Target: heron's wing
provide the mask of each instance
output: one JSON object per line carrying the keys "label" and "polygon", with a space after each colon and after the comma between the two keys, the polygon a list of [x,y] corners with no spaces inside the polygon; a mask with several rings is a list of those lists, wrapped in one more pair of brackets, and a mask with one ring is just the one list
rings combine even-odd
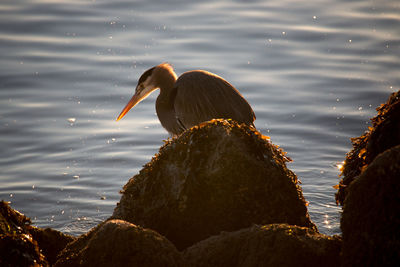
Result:
{"label": "heron's wing", "polygon": [[219,76],[203,71],[192,71],[182,74],[176,82],[176,86],[177,90],[174,105],[175,113],[180,122],[187,128],[189,128],[202,122],[217,118],[232,119],[239,122],[251,125],[255,119],[254,113],[247,101],[242,96],[233,86]]}

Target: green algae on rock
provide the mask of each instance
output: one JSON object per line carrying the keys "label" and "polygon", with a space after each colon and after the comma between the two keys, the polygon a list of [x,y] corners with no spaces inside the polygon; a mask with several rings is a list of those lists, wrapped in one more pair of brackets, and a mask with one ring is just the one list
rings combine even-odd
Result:
{"label": "green algae on rock", "polygon": [[42,229],[32,226],[29,218],[10,207],[7,202],[1,201],[0,204],[0,266],[50,266],[54,264],[57,255],[65,246],[68,243],[76,238],[62,233],[58,231],[47,228],[48,229]]}
{"label": "green algae on rock", "polygon": [[360,137],[352,138],[353,149],[347,154],[345,162],[343,166],[341,175],[343,176],[339,183],[339,189],[336,195],[336,202],[342,205],[346,197],[347,188],[362,172],[374,159],[377,155],[385,151],[385,150],[400,144],[400,91],[392,93],[386,103],[377,108],[378,115],[371,119],[372,127]]}
{"label": "green algae on rock", "polygon": [[100,224],[88,233],[81,236],[75,241],[69,244],[59,255],[56,267],[67,266],[128,266],[132,266],[151,267],[155,266],[176,267],[184,266],[183,258],[172,243],[159,234],[149,229],[144,229],[133,224],[120,220],[110,220]]}
{"label": "green algae on rock", "polygon": [[183,251],[183,255],[189,266],[198,267],[218,266],[241,267],[263,266],[267,267],[284,266],[289,267],[293,266],[321,267],[319,266],[332,267],[340,266],[340,256],[341,240],[339,236],[328,236],[321,234],[310,228],[295,226],[284,224],[271,224],[269,225],[254,225],[248,228],[233,232],[224,232],[220,234],[199,242]]}
{"label": "green algae on rock", "polygon": [[46,259],[49,263],[51,265],[55,264],[58,254],[65,248],[67,244],[75,240],[76,238],[53,229],[49,228],[42,229],[37,227],[33,227],[29,230],[34,240],[37,242],[40,249],[45,256]]}
{"label": "green algae on rock", "polygon": [[1,201],[0,204],[0,266],[48,266],[48,263],[41,252],[37,243],[32,237],[29,232],[30,224],[31,222],[29,218],[10,207],[7,202]]}
{"label": "green algae on rock", "polygon": [[400,179],[400,144],[378,155],[368,167],[363,171],[359,177],[350,184],[343,208],[343,212],[341,220],[341,227],[343,235],[343,248],[342,250],[343,266],[397,266],[400,261]]}
{"label": "green algae on rock", "polygon": [[112,218],[121,219],[155,230],[165,236],[181,250],[199,241],[224,231],[234,231],[256,224],[285,223],[317,229],[309,217],[302,192],[295,174],[286,167],[287,158],[284,152],[274,145],[264,136],[251,127],[228,120],[213,120],[189,129],[176,138],[167,141],[156,156],[136,175],[124,186],[121,199],[114,211]]}

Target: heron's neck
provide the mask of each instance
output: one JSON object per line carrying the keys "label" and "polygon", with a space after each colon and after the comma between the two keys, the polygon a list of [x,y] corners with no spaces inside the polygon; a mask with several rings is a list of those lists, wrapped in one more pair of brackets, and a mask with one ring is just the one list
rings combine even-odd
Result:
{"label": "heron's neck", "polygon": [[160,93],[156,101],[156,109],[157,115],[163,127],[170,133],[174,135],[181,132],[180,125],[178,125],[174,108],[174,103],[177,91],[177,88],[174,86],[176,81],[168,83],[164,83],[163,86],[160,86]]}
{"label": "heron's neck", "polygon": [[177,77],[173,69],[170,65],[166,64],[159,64],[154,71],[154,76],[157,77],[156,80],[157,85],[160,89],[160,95],[167,96],[169,95],[174,87]]}
{"label": "heron's neck", "polygon": [[160,84],[159,82],[158,86],[160,89],[160,95],[166,95],[164,96],[170,95],[173,90],[173,89],[175,85],[176,79],[172,79],[172,76],[171,79],[166,80],[164,79]]}
{"label": "heron's neck", "polygon": [[172,78],[174,77],[169,77],[171,78],[167,80],[165,78],[162,83],[159,84],[160,92],[160,94],[158,98],[163,102],[168,101],[166,102],[170,102],[174,96],[172,95],[176,94],[175,89],[175,85],[176,79]]}

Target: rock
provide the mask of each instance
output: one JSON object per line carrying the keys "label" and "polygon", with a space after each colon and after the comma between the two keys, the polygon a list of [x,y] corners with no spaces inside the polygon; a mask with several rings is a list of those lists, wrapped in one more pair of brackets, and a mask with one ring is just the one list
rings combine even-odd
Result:
{"label": "rock", "polygon": [[224,232],[217,236],[214,236],[200,242],[188,248],[184,252],[184,257],[190,266],[196,267],[221,266],[237,267],[270,266],[284,266],[288,267],[293,266],[314,266],[318,267],[323,266],[340,266],[340,255],[341,242],[340,237],[336,236],[332,237],[320,234],[313,229],[283,224],[271,224],[266,226],[254,225],[252,227],[233,232]]}
{"label": "rock", "polygon": [[1,200],[0,205],[0,234],[5,234],[14,232],[20,234],[24,234],[28,233],[29,229],[29,225],[31,224],[31,220],[27,217],[19,212],[11,208],[7,202]]}
{"label": "rock", "polygon": [[336,203],[343,205],[347,192],[347,188],[361,173],[375,158],[379,154],[390,148],[400,144],[400,91],[392,93],[386,103],[377,108],[378,114],[377,116],[371,119],[372,125],[368,132],[364,133],[362,136],[352,139],[353,149],[347,155],[342,171],[342,178],[339,184],[339,189],[336,195]]}
{"label": "rock", "polygon": [[0,234],[0,266],[11,266],[9,267],[18,266],[49,266],[43,255],[41,254],[38,246],[36,241],[32,239],[30,235],[24,234]]}
{"label": "rock", "polygon": [[74,237],[66,235],[58,231],[50,229],[41,229],[30,225],[31,221],[29,218],[10,207],[7,202],[1,201],[0,204],[0,266],[50,266],[54,264],[57,255],[65,246],[69,242],[75,239]]}
{"label": "rock", "polygon": [[184,266],[182,256],[172,244],[162,236],[155,232],[149,229],[145,229],[130,223],[120,220],[111,220],[97,226],[88,233],[80,237],[75,241],[69,244],[59,256],[56,266],[139,266],[143,267],[164,266],[177,266],[175,267]]}
{"label": "rock", "polygon": [[49,228],[43,229],[38,228],[34,227],[31,227],[30,232],[34,240],[36,240],[42,252],[45,256],[50,265],[53,265],[56,261],[57,255],[65,248],[67,244],[75,240],[76,238],[69,235],[64,234],[60,232]]}
{"label": "rock", "polygon": [[48,264],[41,252],[37,243],[30,234],[29,229],[30,219],[17,211],[13,210],[8,204],[7,202],[1,201],[0,204],[0,266],[48,266]]}
{"label": "rock", "polygon": [[155,230],[165,236],[181,250],[199,241],[224,231],[234,231],[256,224],[285,223],[317,229],[309,217],[302,192],[295,174],[286,167],[287,158],[282,150],[269,142],[268,138],[248,126],[225,120],[213,120],[194,127],[175,138],[166,142],[157,155],[136,175],[124,186],[121,199],[114,212],[112,218],[122,219]]}
{"label": "rock", "polygon": [[400,176],[400,144],[377,156],[371,164],[362,172],[360,176],[351,183],[348,189],[347,196],[344,203],[341,221],[341,227],[343,235],[343,247],[342,251],[343,259],[343,266],[398,266],[400,259]]}

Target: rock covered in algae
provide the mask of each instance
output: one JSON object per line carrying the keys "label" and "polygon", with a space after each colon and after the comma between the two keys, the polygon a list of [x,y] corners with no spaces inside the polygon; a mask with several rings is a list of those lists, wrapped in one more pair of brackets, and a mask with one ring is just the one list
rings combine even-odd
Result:
{"label": "rock covered in algae", "polygon": [[66,246],[69,243],[75,240],[76,238],[53,229],[49,228],[42,229],[40,228],[33,227],[29,230],[33,238],[38,244],[40,249],[45,256],[46,260],[52,265],[56,262],[57,256]]}
{"label": "rock covered in algae", "polygon": [[66,244],[74,239],[74,238],[52,229],[42,229],[31,226],[31,221],[29,218],[10,207],[7,202],[1,201],[0,204],[0,266],[46,266],[54,264],[57,254],[64,248]]}
{"label": "rock covered in algae", "polygon": [[155,266],[176,267],[184,266],[182,256],[172,244],[162,236],[154,231],[148,229],[144,229],[133,224],[120,220],[110,220],[101,224],[93,229],[88,233],[80,237],[75,241],[69,244],[61,253],[55,266],[116,266],[132,266],[151,267]]}
{"label": "rock covered in algae", "polygon": [[377,156],[374,160],[350,186],[344,203],[341,221],[341,227],[343,235],[343,266],[398,266],[400,259],[400,151],[400,145],[399,145]]}
{"label": "rock covered in algae", "polygon": [[341,239],[337,236],[332,237],[320,234],[313,229],[285,224],[272,224],[264,226],[254,225],[248,228],[233,232],[224,232],[219,235],[211,237],[205,240],[201,241],[186,249],[183,253],[185,259],[190,266],[197,267],[220,266],[238,267],[269,266],[273,267],[278,266],[294,267],[305,266],[310,267],[314,266],[318,267],[323,266],[327,267],[340,266],[340,257]]}
{"label": "rock covered in algae", "polygon": [[287,158],[281,150],[269,142],[268,138],[248,126],[225,120],[213,120],[194,127],[175,138],[166,142],[159,152],[147,165],[124,186],[120,202],[117,206],[112,217],[122,219],[157,231],[174,243],[177,248],[181,250],[199,241],[224,231],[233,231],[256,224],[282,223],[315,228],[309,217],[304,199],[296,175],[286,167]]}
{"label": "rock covered in algae", "polygon": [[361,174],[362,170],[366,168],[375,158],[379,154],[390,148],[400,144],[400,91],[392,93],[386,103],[377,108],[378,113],[377,116],[371,119],[372,125],[369,130],[361,136],[356,138],[352,138],[353,149],[348,153],[342,171],[342,178],[339,184],[339,189],[336,195],[336,202],[342,205],[345,199],[347,191],[347,187]]}
{"label": "rock covered in algae", "polygon": [[46,261],[44,256],[40,251],[38,244],[32,237],[29,232],[30,219],[17,211],[12,209],[7,202],[1,201],[0,204],[0,266],[48,266],[48,262]]}

